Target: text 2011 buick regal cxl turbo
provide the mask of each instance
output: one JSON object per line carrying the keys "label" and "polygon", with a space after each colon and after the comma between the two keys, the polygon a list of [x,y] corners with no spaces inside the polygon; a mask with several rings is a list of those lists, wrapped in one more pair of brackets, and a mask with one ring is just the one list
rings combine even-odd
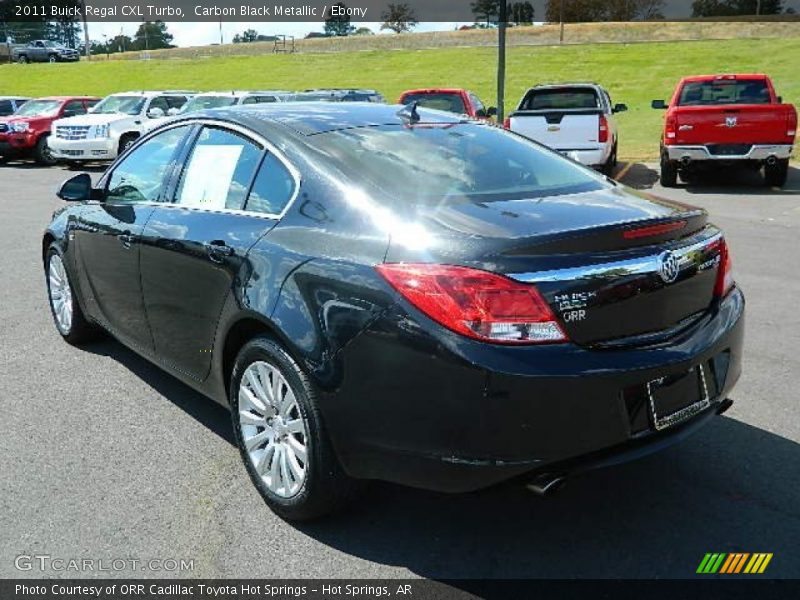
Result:
{"label": "text 2011 buick regal cxl turbo", "polygon": [[306,103],[247,107],[196,113],[167,123],[139,140],[94,185],[85,173],[64,183],[58,195],[73,204],[56,212],[44,236],[42,250],[51,307],[57,329],[70,344],[85,340],[99,327],[205,395],[231,408],[234,431],[248,473],[270,507],[286,519],[305,519],[329,513],[354,496],[362,480],[377,479],[460,493],[524,474],[542,492],[573,473],[657,450],[685,436],[731,405],[728,396],[740,373],[745,299],[733,282],[727,242],[703,210],[634,192],[528,140],[488,124],[411,106]]}

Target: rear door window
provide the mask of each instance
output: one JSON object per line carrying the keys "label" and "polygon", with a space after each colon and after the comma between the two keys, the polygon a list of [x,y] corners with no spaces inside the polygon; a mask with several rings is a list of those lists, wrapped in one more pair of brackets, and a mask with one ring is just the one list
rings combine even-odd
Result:
{"label": "rear door window", "polygon": [[6,116],[11,115],[14,111],[14,106],[10,100],[0,100],[0,116]]}
{"label": "rear door window", "polygon": [[214,127],[203,127],[188,158],[179,183],[176,203],[189,207],[216,210],[228,209],[237,210],[242,209],[259,163],[263,154],[263,148],[248,138],[232,131]]}
{"label": "rear door window", "polygon": [[770,103],[770,95],[768,87],[764,80],[717,80],[715,81],[689,82],[684,85],[681,91],[678,104],[682,106],[694,106],[724,104],[765,104]]}
{"label": "rear door window", "polygon": [[266,156],[261,166],[254,182],[246,204],[246,210],[275,215],[281,214],[294,196],[296,182],[289,169],[273,153]]}
{"label": "rear door window", "polygon": [[86,109],[82,100],[74,100],[66,103],[63,113],[63,117],[67,117],[81,115],[86,113]]}

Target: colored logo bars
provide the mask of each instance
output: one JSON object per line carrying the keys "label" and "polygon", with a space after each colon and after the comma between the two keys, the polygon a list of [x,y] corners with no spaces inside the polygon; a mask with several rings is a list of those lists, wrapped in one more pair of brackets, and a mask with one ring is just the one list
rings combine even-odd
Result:
{"label": "colored logo bars", "polygon": [[702,574],[759,574],[764,573],[774,553],[706,553],[695,573]]}

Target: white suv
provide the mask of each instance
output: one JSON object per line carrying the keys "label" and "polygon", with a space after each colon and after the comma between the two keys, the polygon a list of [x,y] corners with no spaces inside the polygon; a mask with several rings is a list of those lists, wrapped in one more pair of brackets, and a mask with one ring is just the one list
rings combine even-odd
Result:
{"label": "white suv", "polygon": [[53,157],[58,160],[75,163],[89,161],[110,161],[126,150],[136,139],[150,128],[154,122],[176,114],[195,93],[179,91],[136,91],[113,94],[105,98],[86,114],[54,121],[48,141]]}

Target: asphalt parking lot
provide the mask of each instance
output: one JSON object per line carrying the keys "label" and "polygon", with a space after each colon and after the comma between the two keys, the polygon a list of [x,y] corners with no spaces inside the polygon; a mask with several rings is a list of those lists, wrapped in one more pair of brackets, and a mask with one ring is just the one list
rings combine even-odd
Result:
{"label": "asphalt parking lot", "polygon": [[517,484],[507,484],[474,494],[451,496],[376,484],[353,511],[330,520],[297,526],[282,522],[268,510],[245,474],[232,438],[228,413],[110,339],[76,349],[59,340],[48,310],[40,257],[40,235],[58,201],[53,189],[71,173],[63,169],[0,164],[0,205],[4,250],[0,255],[0,407],[3,427],[0,440],[0,577],[93,576],[89,573],[16,571],[15,556],[38,553],[63,558],[193,559],[194,569],[188,572],[119,572],[121,576],[255,577],[346,577],[511,578],[532,577],[691,578],[705,552],[774,552],[768,575],[800,578],[800,426],[797,378],[800,374],[800,169],[796,164],[784,190],[766,190],[755,173],[728,172],[690,187],[661,190],[653,166],[635,164],[625,171],[624,182],[632,187],[705,207],[728,234],[736,279],[748,296],[748,318],[744,372],[734,395],[734,408],[683,444],[638,462],[578,476],[554,497],[538,498]]}

